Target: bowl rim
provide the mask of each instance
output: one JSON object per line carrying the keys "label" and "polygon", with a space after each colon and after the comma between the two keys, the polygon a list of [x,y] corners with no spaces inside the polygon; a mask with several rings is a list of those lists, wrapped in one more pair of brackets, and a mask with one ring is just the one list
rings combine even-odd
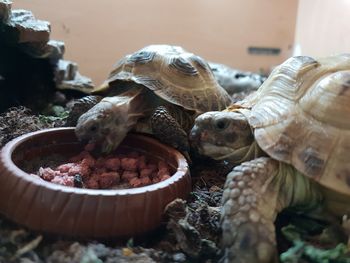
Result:
{"label": "bowl rim", "polygon": [[85,189],[60,185],[45,181],[22,170],[12,161],[12,155],[15,149],[25,141],[26,141],[32,137],[37,137],[45,133],[65,131],[74,131],[74,127],[59,127],[44,129],[38,131],[30,132],[13,139],[7,143],[6,143],[4,147],[0,149],[0,160],[5,168],[15,176],[19,178],[35,185],[44,187],[52,190],[75,194],[99,196],[131,195],[135,195],[147,192],[157,191],[166,188],[170,185],[175,183],[185,176],[189,173],[188,163],[185,157],[177,150],[160,142],[152,137],[138,133],[129,133],[128,136],[135,136],[140,137],[144,140],[163,148],[175,155],[178,166],[176,172],[169,178],[163,181],[153,184],[136,188],[118,189]]}

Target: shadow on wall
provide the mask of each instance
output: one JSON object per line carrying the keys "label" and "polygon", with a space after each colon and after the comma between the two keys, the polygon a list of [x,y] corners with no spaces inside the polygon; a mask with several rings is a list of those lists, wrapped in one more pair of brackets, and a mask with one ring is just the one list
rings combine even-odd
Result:
{"label": "shadow on wall", "polygon": [[[82,73],[92,78],[96,84],[100,84],[108,75],[114,63],[126,54],[131,53],[149,44],[176,44],[211,61],[223,63],[239,69],[257,72],[261,70],[265,72],[275,65],[280,63],[292,54],[297,10],[297,1],[290,1],[270,0],[266,1],[252,0],[195,0],[191,1],[181,0],[173,1],[151,0],[146,1],[142,0],[120,1],[102,0],[93,4],[87,4],[82,0],[73,1],[65,0],[34,0],[30,1],[18,0],[14,3],[13,8],[22,8],[32,10],[37,18],[50,21],[52,26],[52,38],[64,41],[67,49],[65,57],[77,62]],[[252,52],[247,52],[250,47]]]}

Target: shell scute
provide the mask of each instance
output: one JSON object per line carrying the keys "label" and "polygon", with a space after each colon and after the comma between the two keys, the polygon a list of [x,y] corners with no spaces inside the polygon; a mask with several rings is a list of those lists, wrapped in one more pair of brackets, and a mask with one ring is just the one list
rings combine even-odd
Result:
{"label": "shell scute", "polygon": [[145,51],[140,51],[142,52],[137,52],[131,55],[128,59],[128,61],[135,63],[139,63],[144,64],[150,62],[154,59],[155,55],[156,55],[155,52]]}
{"label": "shell scute", "polygon": [[249,108],[248,121],[254,129],[254,135],[260,147],[273,158],[293,165],[299,171],[323,185],[336,191],[350,195],[350,161],[349,157],[350,149],[350,55],[339,55],[315,60],[309,57],[298,57],[289,59],[274,70],[257,92],[240,103],[243,107]]}
{"label": "shell scute", "polygon": [[205,71],[210,70],[210,68],[207,62],[202,58],[198,56],[191,56],[191,58],[190,58],[193,62],[200,70],[204,70]]}
{"label": "shell scute", "polygon": [[231,99],[227,92],[217,83],[212,72],[206,62],[201,58],[177,46],[159,45],[150,45],[132,54],[127,56],[117,63],[106,82],[108,88],[118,89],[119,86],[114,84],[120,81],[131,81],[144,86],[151,90],[157,95],[168,102],[181,106],[186,109],[200,113],[212,110],[222,110],[230,104]]}
{"label": "shell scute", "polygon": [[175,57],[177,58],[173,58],[170,64],[170,67],[172,67],[177,71],[186,75],[193,76],[198,75],[198,71],[197,70],[190,62],[186,60],[182,57]]}

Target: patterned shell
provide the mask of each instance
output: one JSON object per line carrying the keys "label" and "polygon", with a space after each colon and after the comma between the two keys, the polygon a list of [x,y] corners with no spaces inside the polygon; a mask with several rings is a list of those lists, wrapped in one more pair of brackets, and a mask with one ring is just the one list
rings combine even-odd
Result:
{"label": "patterned shell", "polygon": [[200,113],[212,110],[221,110],[230,104],[231,100],[228,94],[216,81],[207,63],[201,58],[177,46],[159,45],[151,45],[121,59],[115,66],[109,77],[106,81],[108,85],[104,85],[93,92],[97,92],[112,87],[118,89],[118,85],[114,85],[118,80],[127,81],[132,81],[145,86],[162,98],[169,102]]}
{"label": "patterned shell", "polygon": [[243,107],[252,108],[248,118],[250,123],[255,130],[255,137],[261,148],[273,158],[291,164],[304,174],[325,186],[342,193],[350,195],[350,54],[344,54],[316,60],[307,56],[292,57],[275,69],[257,92],[240,103]]}

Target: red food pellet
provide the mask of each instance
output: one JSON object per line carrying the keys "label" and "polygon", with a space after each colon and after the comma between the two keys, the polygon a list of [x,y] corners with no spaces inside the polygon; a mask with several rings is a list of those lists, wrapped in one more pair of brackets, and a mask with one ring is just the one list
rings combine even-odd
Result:
{"label": "red food pellet", "polygon": [[168,168],[162,167],[164,168],[159,169],[157,173],[157,177],[161,178],[163,175],[168,175],[169,173],[169,172]]}
{"label": "red food pellet", "polygon": [[164,169],[168,169],[168,165],[163,161],[159,161],[158,164],[158,168],[159,170]]}
{"label": "red food pellet", "polygon": [[58,175],[58,173],[52,169],[50,168],[44,168],[40,167],[38,173],[39,176],[44,179],[44,180],[49,181],[53,180],[54,177]]}
{"label": "red food pellet", "polygon": [[68,171],[68,175],[71,176],[75,176],[73,175],[80,174],[81,172],[81,166],[80,164],[76,164],[71,167],[70,168]]}
{"label": "red food pellet", "polygon": [[171,177],[169,174],[167,174],[163,175],[160,179],[160,181],[163,181]]}
{"label": "red food pellet", "polygon": [[145,169],[140,170],[140,178],[146,177],[150,177],[151,176],[153,171],[151,170],[153,169],[147,168],[143,168]]}
{"label": "red food pellet", "polygon": [[152,170],[152,172],[154,172],[158,170],[158,169],[157,165],[153,164],[149,164],[148,163],[147,168]]}
{"label": "red food pellet", "polygon": [[107,169],[105,168],[98,168],[94,169],[94,170],[92,174],[92,176],[98,175],[97,176],[100,174],[107,172]]}
{"label": "red food pellet", "polygon": [[99,185],[98,181],[94,178],[89,178],[85,183],[85,187],[91,189],[99,189]]}
{"label": "red food pellet", "polygon": [[[149,161],[146,156],[137,152],[133,152],[120,154],[110,154],[106,156],[95,159],[90,153],[93,149],[93,145],[86,145],[85,150],[69,159],[69,162],[58,166],[54,169],[48,168],[40,168],[37,174],[43,179],[57,184],[74,187],[73,186],[92,189],[106,189],[113,188],[121,182],[128,182],[130,187],[140,187],[166,180],[170,177],[170,168],[165,161]],[[75,184],[75,178],[79,178],[80,185]]]}
{"label": "red food pellet", "polygon": [[160,182],[160,178],[156,177],[153,177],[152,180],[153,185],[155,183],[156,183]]}
{"label": "red food pellet", "polygon": [[144,185],[148,185],[152,183],[151,179],[148,177],[142,177],[141,179],[140,177],[141,184]]}
{"label": "red food pellet", "polygon": [[147,167],[146,156],[142,155],[141,155],[138,160],[139,160],[138,165],[138,166],[140,170],[143,169]]}
{"label": "red food pellet", "polygon": [[91,170],[89,166],[85,166],[81,164],[81,171],[80,175],[83,177],[86,177],[90,175],[91,174]]}
{"label": "red food pellet", "polygon": [[115,184],[119,183],[120,179],[120,175],[116,172],[106,172],[108,173],[103,173],[99,175],[98,180],[99,186],[104,189],[108,188],[114,185]]}
{"label": "red food pellet", "polygon": [[90,155],[86,156],[83,160],[82,158],[81,165],[84,166],[91,167],[91,168],[95,166],[95,162],[96,162],[94,158]]}
{"label": "red food pellet", "polygon": [[113,158],[110,158],[106,159],[104,163],[106,168],[112,171],[117,171],[120,167],[120,162],[119,158],[115,158],[117,157]]}
{"label": "red food pellet", "polygon": [[157,171],[156,171],[152,172],[152,173],[150,177],[153,179],[154,178],[158,178],[158,176]]}
{"label": "red food pellet", "polygon": [[76,164],[76,165],[71,167],[68,172],[69,177],[70,176],[73,176],[77,174],[79,174],[83,177],[89,176],[90,172],[90,170],[88,166],[83,166],[80,164]]}
{"label": "red food pellet", "polygon": [[60,165],[55,169],[63,173],[67,173],[72,167],[76,165],[75,163],[68,163]]}
{"label": "red food pellet", "polygon": [[136,178],[138,177],[138,173],[136,172],[128,171],[124,171],[121,176],[121,178],[124,182],[125,181],[129,182],[131,179]]}
{"label": "red food pellet", "polygon": [[68,175],[64,176],[56,176],[50,181],[53,183],[59,184],[61,185],[73,187],[74,185],[74,178],[70,176],[66,176]]}
{"label": "red food pellet", "polygon": [[96,160],[95,165],[96,168],[101,168],[105,166],[105,158],[100,157]]}
{"label": "red food pellet", "polygon": [[129,182],[129,184],[133,187],[140,187],[142,184],[141,180],[138,178],[132,178]]}
{"label": "red food pellet", "polygon": [[136,171],[138,168],[138,159],[134,158],[122,158],[121,161],[121,168],[128,171]]}

